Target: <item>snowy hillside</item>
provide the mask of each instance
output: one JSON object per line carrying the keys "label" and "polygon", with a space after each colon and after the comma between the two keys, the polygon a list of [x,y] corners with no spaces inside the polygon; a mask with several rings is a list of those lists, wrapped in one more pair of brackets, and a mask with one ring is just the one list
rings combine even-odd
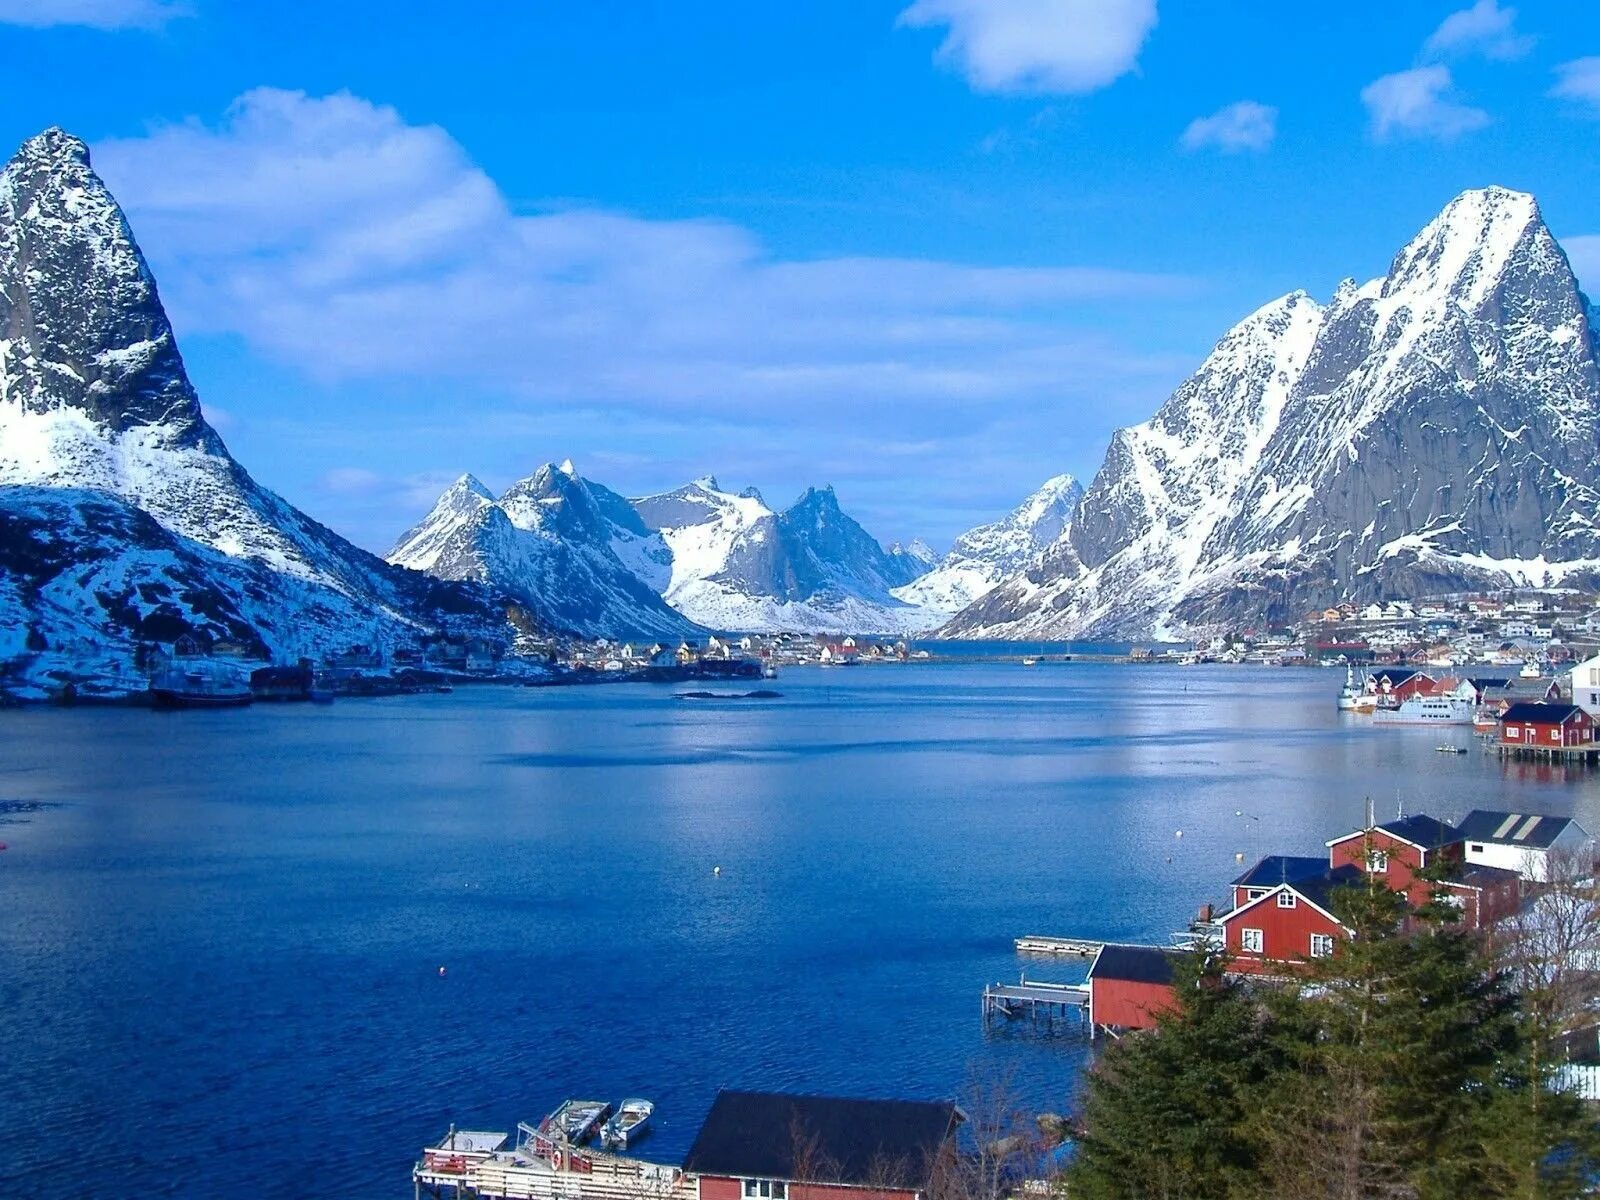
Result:
{"label": "snowy hillside", "polygon": [[409,637],[447,626],[476,632],[499,631],[504,615],[482,591],[450,587],[391,567],[347,542],[261,487],[235,462],[205,420],[147,266],[115,201],[92,170],[85,144],[56,128],[28,140],[0,173],[0,511],[6,516],[0,546],[7,569],[0,591],[0,610],[12,635],[0,651],[7,685],[20,691],[53,686],[68,659],[61,646],[95,647],[99,662],[126,664],[138,639],[170,638],[175,627],[257,643],[279,656],[347,646],[358,633],[364,640]]}
{"label": "snowy hillside", "polygon": [[1038,563],[959,613],[942,632],[951,636],[1174,635],[1292,617],[1333,602],[1595,578],[1600,567],[1596,515],[1600,379],[1586,300],[1531,196],[1490,187],[1461,194],[1399,254],[1386,276],[1359,287],[1347,280],[1325,306],[1298,292],[1271,303],[1236,326],[1150,421],[1117,433],[1068,533]]}
{"label": "snowy hillside", "polygon": [[1073,476],[1063,474],[1049,480],[1004,519],[973,528],[956,539],[949,553],[926,573],[892,591],[898,599],[925,609],[931,616],[949,616],[973,603],[1000,583],[1033,565],[1065,532],[1084,490]]}

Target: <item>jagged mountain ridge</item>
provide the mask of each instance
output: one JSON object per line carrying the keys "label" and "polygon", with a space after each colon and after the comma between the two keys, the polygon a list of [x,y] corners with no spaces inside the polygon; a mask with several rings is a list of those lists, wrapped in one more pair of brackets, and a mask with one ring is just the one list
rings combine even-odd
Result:
{"label": "jagged mountain ridge", "polygon": [[1117,433],[1068,533],[1039,563],[963,610],[941,632],[948,636],[1178,636],[1294,617],[1333,602],[1597,577],[1600,561],[1595,515],[1600,387],[1589,305],[1531,196],[1499,188],[1464,192],[1397,255],[1386,275],[1359,288],[1347,280],[1325,306],[1298,292],[1267,305],[1234,328],[1152,419]]}
{"label": "jagged mountain ridge", "polygon": [[1047,481],[1003,519],[975,527],[956,538],[949,552],[923,575],[892,592],[898,598],[937,614],[951,615],[963,609],[1001,583],[1032,566],[1046,550],[1065,534],[1084,489],[1072,475],[1062,474]]}
{"label": "jagged mountain ridge", "polygon": [[424,520],[405,533],[388,556],[390,562],[441,578],[484,583],[530,607],[548,624],[593,637],[680,637],[697,632],[698,626],[669,607],[644,576],[661,579],[667,548],[647,530],[633,509],[614,493],[581,479],[568,461],[559,467],[547,464],[497,497],[470,475],[465,475],[444,492]]}
{"label": "jagged mountain ridge", "polygon": [[389,561],[444,578],[483,581],[530,605],[563,627],[594,637],[676,637],[705,631],[901,632],[930,626],[939,619],[894,599],[891,590],[928,571],[932,553],[920,544],[886,550],[841,509],[832,488],[808,489],[792,506],[774,512],[754,488],[732,494],[708,476],[672,491],[631,500],[578,474],[569,461],[557,467],[547,465],[497,498],[469,475],[445,491],[426,518],[399,538]]}
{"label": "jagged mountain ridge", "polygon": [[[25,690],[72,669],[63,645],[93,646],[109,667],[130,661],[135,641],[179,626],[256,642],[285,655],[349,644],[355,631],[409,635],[447,625],[477,632],[500,629],[504,614],[487,594],[397,570],[339,537],[259,485],[234,461],[202,413],[150,272],[117,203],[92,169],[84,143],[53,128],[26,141],[0,173],[0,502],[7,569],[3,596],[5,624],[25,630],[22,650],[8,645],[4,671]],[[78,571],[67,581],[74,558],[60,554],[60,530],[79,530]],[[115,571],[80,568],[115,561]]]}

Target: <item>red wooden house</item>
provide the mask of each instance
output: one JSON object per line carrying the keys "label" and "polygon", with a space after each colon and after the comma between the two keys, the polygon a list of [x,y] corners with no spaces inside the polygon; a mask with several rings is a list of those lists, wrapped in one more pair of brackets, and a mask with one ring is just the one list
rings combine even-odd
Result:
{"label": "red wooden house", "polygon": [[1158,947],[1107,943],[1098,951],[1088,972],[1089,998],[1089,1020],[1093,1026],[1117,1029],[1145,1029],[1153,1027],[1159,1014],[1174,1006],[1173,979],[1173,952]]}
{"label": "red wooden house", "polygon": [[1553,750],[1591,747],[1595,744],[1594,721],[1587,712],[1573,704],[1542,702],[1521,702],[1512,704],[1500,714],[1499,741],[1500,745],[1529,749]]}
{"label": "red wooden house", "polygon": [[1352,865],[1377,875],[1393,890],[1403,893],[1414,907],[1427,903],[1432,886],[1416,878],[1416,872],[1443,859],[1456,863],[1462,861],[1461,840],[1453,825],[1419,814],[1356,831],[1327,842],[1329,867]]}
{"label": "red wooden house", "polygon": [[954,1136],[963,1116],[951,1102],[852,1099],[724,1090],[719,1093],[684,1162],[684,1171],[698,1176],[699,1200],[925,1200],[953,1147]]}
{"label": "red wooden house", "polygon": [[1330,895],[1337,887],[1361,884],[1364,873],[1349,864],[1333,869],[1319,862],[1319,873],[1279,883],[1219,918],[1231,970],[1257,974],[1281,974],[1290,972],[1309,959],[1331,955],[1337,941],[1349,935],[1332,911]]}

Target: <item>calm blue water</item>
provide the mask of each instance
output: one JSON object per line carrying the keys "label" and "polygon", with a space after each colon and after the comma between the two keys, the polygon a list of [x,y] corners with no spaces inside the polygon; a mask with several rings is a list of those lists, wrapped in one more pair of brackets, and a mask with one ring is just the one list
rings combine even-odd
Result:
{"label": "calm blue water", "polygon": [[1504,767],[1491,757],[1434,754],[1439,730],[1374,729],[1333,712],[1340,675],[1330,671],[962,664],[789,670],[777,702],[676,702],[669,687],[462,690],[450,695],[213,713],[66,710],[0,712],[0,995],[0,1195],[407,1196],[414,1152],[449,1124],[510,1129],[569,1096],[653,1096],[661,1120],[650,1153],[680,1155],[720,1085],[922,1097],[959,1095],[971,1077],[1006,1073],[1039,1106],[1066,1107],[1086,1050],[1075,1042],[983,1033],[977,998],[984,982],[1017,976],[1011,938],[1037,932],[1164,940],[1235,873],[1235,854],[1315,850],[1360,820],[1364,797],[1451,817],[1475,805],[1575,814],[1600,831],[1596,776]]}

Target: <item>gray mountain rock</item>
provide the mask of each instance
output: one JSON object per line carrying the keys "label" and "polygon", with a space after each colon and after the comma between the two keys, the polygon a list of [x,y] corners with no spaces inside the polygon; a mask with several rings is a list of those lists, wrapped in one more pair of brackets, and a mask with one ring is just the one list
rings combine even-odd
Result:
{"label": "gray mountain rock", "polygon": [[1347,280],[1324,307],[1295,292],[1242,321],[1150,421],[1117,433],[1066,538],[1033,567],[958,614],[943,630],[951,636],[1182,636],[1293,618],[1336,601],[1404,597],[1477,588],[1593,581],[1600,570],[1596,517],[1599,381],[1589,304],[1531,196],[1492,187],[1460,195],[1396,257],[1387,275],[1360,288]]}

